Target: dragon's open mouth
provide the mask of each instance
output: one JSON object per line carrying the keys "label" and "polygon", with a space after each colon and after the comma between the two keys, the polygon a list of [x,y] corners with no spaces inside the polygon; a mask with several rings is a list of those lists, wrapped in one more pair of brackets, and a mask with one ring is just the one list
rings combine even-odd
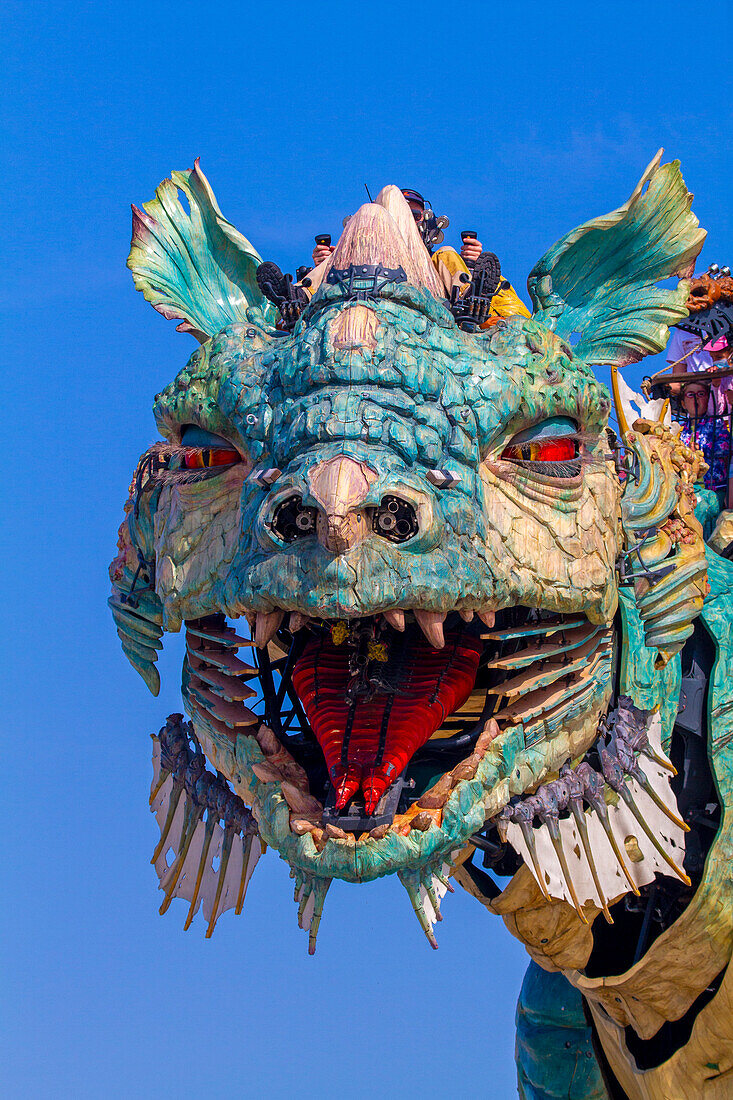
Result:
{"label": "dragon's open mouth", "polygon": [[432,647],[414,624],[401,633],[375,618],[318,630],[308,642],[294,667],[293,682],[324,756],[334,794],[333,810],[344,811],[353,799],[371,817],[385,794],[403,777],[407,765],[446,719],[466,703],[474,686],[482,648],[481,641],[466,623],[449,632],[441,649]]}
{"label": "dragon's open mouth", "polygon": [[[247,664],[235,655],[237,648],[254,645],[231,631],[222,615],[187,623],[187,673],[184,679],[192,712],[229,740],[264,720],[268,733],[258,732],[266,763],[252,765],[259,780],[281,782],[294,832],[335,835],[381,838],[390,828],[403,833],[441,823],[443,806],[460,781],[473,780],[486,749],[502,730],[520,728],[526,748],[554,735],[561,725],[581,713],[601,681],[607,680],[611,645],[611,629],[591,624],[583,614],[563,615],[520,607],[481,615],[392,611],[356,620],[330,622],[292,613],[268,645],[255,650],[257,664]],[[260,716],[244,704],[260,694],[250,685],[256,676],[261,682]]]}

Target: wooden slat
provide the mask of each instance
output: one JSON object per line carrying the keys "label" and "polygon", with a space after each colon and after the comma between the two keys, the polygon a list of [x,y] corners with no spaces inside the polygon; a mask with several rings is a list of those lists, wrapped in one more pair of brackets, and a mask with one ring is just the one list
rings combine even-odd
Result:
{"label": "wooden slat", "polygon": [[705,371],[666,373],[661,371],[650,377],[648,385],[649,390],[656,385],[668,383],[682,383],[701,380],[707,384],[718,381],[725,377],[733,376],[733,367],[728,366]]}
{"label": "wooden slat", "polygon": [[541,666],[528,668],[500,684],[492,686],[487,689],[488,694],[503,696],[522,695],[549,685],[559,679],[582,670],[588,660],[606,640],[603,636],[596,636],[591,638],[576,650],[574,659],[568,662],[557,660],[547,661]]}
{"label": "wooden slat", "polygon": [[486,703],[486,688],[472,691],[465,703],[459,708],[453,711],[449,717],[453,717],[468,713],[476,712],[480,715],[483,711]]}
{"label": "wooden slat", "polygon": [[586,695],[590,693],[595,686],[592,680],[584,678],[579,684],[578,689],[572,697],[542,712],[539,716],[524,724],[525,745],[529,747],[545,737],[546,733],[540,729],[546,723],[550,723],[555,719],[572,710],[572,708],[582,703]]}
{"label": "wooden slat", "polygon": [[508,669],[525,667],[532,664],[536,661],[547,659],[565,652],[572,651],[597,634],[606,631],[606,627],[588,625],[567,632],[565,642],[552,644],[532,643],[516,653],[487,662],[486,667],[490,669]]}
{"label": "wooden slat", "polygon": [[529,624],[525,626],[496,631],[480,635],[482,640],[508,640],[537,635],[548,635],[561,630],[567,630],[587,624],[588,620],[583,616],[561,620],[547,620],[538,624]]}
{"label": "wooden slat", "polygon": [[203,628],[191,625],[187,623],[186,626],[187,634],[231,648],[236,648],[250,646],[254,646],[255,642],[251,639],[244,639],[240,637],[231,629],[221,630],[214,628]]}
{"label": "wooden slat", "polygon": [[119,635],[129,639],[136,644],[145,646],[150,649],[159,650],[163,650],[163,642],[161,636],[154,637],[150,635],[140,633],[135,627],[128,624],[127,621],[115,620],[115,626]]}
{"label": "wooden slat", "polygon": [[157,649],[144,644],[138,639],[134,639],[117,627],[117,632],[124,651],[136,654],[139,659],[153,663],[157,660],[158,654]]}
{"label": "wooden slat", "polygon": [[191,707],[195,715],[209,723],[215,731],[221,735],[226,737],[231,741],[233,746],[235,746],[239,732],[227,726],[212,715],[191,695],[190,700]]}
{"label": "wooden slat", "polygon": [[233,728],[246,727],[260,723],[261,719],[247,708],[239,704],[227,702],[217,695],[195,684],[190,684],[190,690],[196,700],[201,703],[204,710],[223,722],[228,726]]}
{"label": "wooden slat", "polygon": [[553,684],[531,692],[522,696],[495,714],[494,718],[498,721],[504,720],[514,724],[529,724],[532,718],[536,718],[560,704],[569,700],[587,686],[587,682],[593,675],[604,655],[600,654],[590,663],[582,673],[573,677],[573,682],[569,686]]}
{"label": "wooden slat", "polygon": [[259,669],[255,666],[244,663],[231,651],[212,647],[204,648],[203,643],[194,649],[191,644],[187,645],[189,658],[193,668],[204,662],[232,675],[239,676],[245,678],[259,676]]}
{"label": "wooden slat", "polygon": [[107,603],[113,611],[117,623],[124,622],[140,633],[157,640],[163,633],[162,628],[142,615],[137,614],[119,601],[110,598]]}
{"label": "wooden slat", "polygon": [[210,687],[216,694],[221,695],[227,700],[234,702],[240,702],[257,696],[257,692],[240,679],[228,675],[218,670],[201,667],[194,672],[199,680]]}

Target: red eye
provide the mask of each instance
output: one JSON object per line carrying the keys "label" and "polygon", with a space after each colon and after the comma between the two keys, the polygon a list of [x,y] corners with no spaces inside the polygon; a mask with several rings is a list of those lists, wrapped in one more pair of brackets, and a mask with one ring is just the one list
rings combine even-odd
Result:
{"label": "red eye", "polygon": [[571,460],[577,457],[578,453],[576,440],[572,437],[532,441],[508,446],[502,453],[501,458],[506,460],[542,462],[554,462]]}
{"label": "red eye", "polygon": [[535,445],[537,452],[535,456],[535,460],[540,461],[564,461],[576,457],[577,453],[576,441],[569,437],[568,439],[562,439],[548,440],[544,442],[540,442]]}
{"label": "red eye", "polygon": [[184,467],[190,469],[232,465],[240,460],[239,454],[236,450],[219,448],[201,448],[187,451],[184,460]]}

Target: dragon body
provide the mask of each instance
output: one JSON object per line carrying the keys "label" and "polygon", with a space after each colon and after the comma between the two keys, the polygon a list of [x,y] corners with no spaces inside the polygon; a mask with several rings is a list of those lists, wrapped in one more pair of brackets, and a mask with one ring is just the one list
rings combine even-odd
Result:
{"label": "dragon body", "polygon": [[624,365],[664,346],[668,326],[686,316],[687,281],[703,239],[677,164],[655,158],[625,206],[569,233],[538,262],[528,280],[535,312],[466,333],[436,293],[430,260],[399,190],[391,186],[354,214],[292,332],[283,331],[255,279],[261,257],[223,216],[200,169],[174,174],[135,218],[129,266],[146,299],[201,344],[154,405],[161,438],[138,463],[111,573],[113,612],[125,653],[154,693],[159,689],[155,661],[164,631],[187,631],[182,699],[189,718],[173,714],[154,741],[153,807],[162,832],[154,856],[166,909],[177,896],[188,901],[187,928],[202,907],[209,935],[225,909],[240,911],[255,862],[269,847],[291,867],[299,918],[313,952],[329,884],[398,875],[430,944],[452,878],[505,920],[533,956],[518,1010],[519,1087],[523,1097],[722,1097],[733,1080],[729,963],[733,931],[728,814],[733,731],[730,675],[733,568],[703,541],[694,487],[705,465],[663,425],[640,419],[617,441],[607,429],[611,398],[592,367]]}

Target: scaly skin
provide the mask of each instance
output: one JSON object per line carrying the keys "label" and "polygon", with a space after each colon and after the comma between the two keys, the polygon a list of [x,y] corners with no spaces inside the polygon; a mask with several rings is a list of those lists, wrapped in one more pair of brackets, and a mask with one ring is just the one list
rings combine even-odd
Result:
{"label": "scaly skin", "polygon": [[[115,614],[127,654],[155,692],[154,648],[161,634],[208,615],[246,616],[263,639],[293,613],[328,623],[353,623],[394,611],[490,616],[507,608],[529,608],[570,616],[610,630],[619,604],[617,561],[625,556],[635,584],[624,601],[622,671],[640,706],[661,711],[663,741],[668,743],[676,711],[679,653],[708,592],[700,526],[692,512],[700,460],[659,427],[638,422],[624,441],[635,457],[634,477],[619,477],[608,448],[609,394],[594,376],[591,363],[623,364],[663,347],[668,325],[684,316],[687,285],[661,290],[654,284],[688,269],[703,242],[678,167],[653,163],[626,206],[563,237],[536,266],[530,280],[536,315],[500,321],[485,332],[461,332],[448,309],[428,291],[404,235],[374,205],[357,212],[334,257],[334,269],[380,261],[368,228],[377,220],[391,269],[400,261],[409,278],[387,280],[374,295],[356,302],[341,282],[322,283],[289,335],[275,332],[273,312],[252,279],[260,257],[222,216],[200,169],[176,174],[136,218],[130,264],[138,287],[165,316],[181,318],[203,343],[155,403],[155,420],[169,448],[181,448],[183,429],[193,425],[235,447],[239,461],[194,482],[167,472],[135,485],[112,570]],[[314,897],[317,920],[331,878],[360,882],[397,872],[424,923],[423,899],[487,819],[589,750],[613,693],[611,651],[600,652],[581,703],[565,702],[546,716],[542,736],[529,740],[520,721],[488,727],[464,770],[443,777],[442,803],[361,837],[325,830],[288,751],[259,723],[228,733],[196,704],[190,664],[184,672],[184,700],[207,758],[253,811],[261,838],[292,866],[302,910]],[[505,456],[516,436],[558,419],[577,426],[580,471],[551,477]],[[369,518],[389,495],[410,503],[417,518],[418,533],[403,544],[381,537]],[[285,543],[275,528],[277,508],[295,495],[318,517],[309,537]],[[358,497],[324,498],[318,478],[334,468],[365,480]],[[388,188],[377,201],[399,219],[399,200]],[[131,620],[119,598],[143,590]],[[177,186],[187,191],[191,221],[174,197]],[[432,471],[449,471],[451,486],[438,489]],[[141,560],[152,582],[132,582]]]}

